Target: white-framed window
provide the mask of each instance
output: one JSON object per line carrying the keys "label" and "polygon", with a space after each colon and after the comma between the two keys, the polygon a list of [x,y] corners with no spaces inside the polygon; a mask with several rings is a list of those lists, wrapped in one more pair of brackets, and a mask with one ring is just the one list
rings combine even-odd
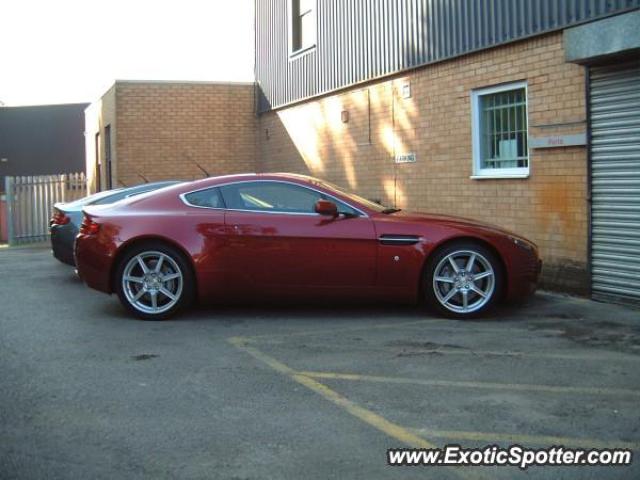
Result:
{"label": "white-framed window", "polygon": [[289,52],[290,56],[295,56],[303,52],[310,50],[316,46],[316,0],[289,0]]}
{"label": "white-framed window", "polygon": [[527,95],[527,82],[517,82],[475,90],[471,92],[472,110],[473,178],[526,178],[529,174],[529,165]]}

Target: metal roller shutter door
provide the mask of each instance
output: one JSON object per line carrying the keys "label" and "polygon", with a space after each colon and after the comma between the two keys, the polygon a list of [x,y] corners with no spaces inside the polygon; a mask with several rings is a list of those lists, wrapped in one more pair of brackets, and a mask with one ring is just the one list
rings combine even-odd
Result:
{"label": "metal roller shutter door", "polygon": [[594,298],[610,301],[640,303],[640,61],[634,61],[628,63],[590,68],[590,89],[589,93],[591,138],[592,236],[591,252],[592,268],[592,293]]}

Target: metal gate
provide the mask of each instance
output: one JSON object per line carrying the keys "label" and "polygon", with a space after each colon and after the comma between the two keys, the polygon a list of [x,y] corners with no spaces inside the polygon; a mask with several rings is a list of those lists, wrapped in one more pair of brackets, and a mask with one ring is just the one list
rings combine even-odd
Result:
{"label": "metal gate", "polygon": [[49,221],[51,217],[53,205],[58,202],[69,202],[87,195],[87,182],[84,173],[73,173],[71,174],[36,176],[5,177],[8,240],[10,245],[44,241],[48,239],[49,233]]}
{"label": "metal gate", "polygon": [[627,303],[640,303],[640,61],[635,61],[613,65],[590,67],[589,95],[591,144],[592,230],[591,254],[592,270],[592,293],[594,298]]}

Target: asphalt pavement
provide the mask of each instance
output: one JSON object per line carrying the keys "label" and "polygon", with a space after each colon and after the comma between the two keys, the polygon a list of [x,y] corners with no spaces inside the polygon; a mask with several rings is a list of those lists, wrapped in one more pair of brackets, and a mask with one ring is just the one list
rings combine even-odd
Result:
{"label": "asphalt pavement", "polygon": [[[540,292],[523,305],[501,307],[491,317],[477,321],[452,321],[435,317],[421,307],[389,306],[286,306],[286,302],[265,306],[197,307],[168,322],[145,322],[131,318],[114,298],[86,288],[70,268],[55,261],[47,248],[1,249],[0,257],[0,479],[127,479],[150,478],[220,479],[535,478],[640,478],[640,310]],[[517,444],[530,447],[627,448],[635,452],[634,464],[626,467],[532,467],[523,472],[514,467],[388,467],[387,448],[456,445],[468,447]]]}

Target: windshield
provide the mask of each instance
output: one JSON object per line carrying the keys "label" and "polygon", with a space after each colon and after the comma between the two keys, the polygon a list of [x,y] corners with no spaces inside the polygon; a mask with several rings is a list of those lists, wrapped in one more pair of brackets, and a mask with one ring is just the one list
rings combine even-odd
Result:
{"label": "windshield", "polygon": [[393,210],[397,211],[397,209],[391,209],[379,203],[369,200],[358,195],[347,191],[329,182],[323,181],[318,180],[317,183],[322,186],[329,189],[334,190],[346,197],[368,208],[377,212],[384,213]]}

